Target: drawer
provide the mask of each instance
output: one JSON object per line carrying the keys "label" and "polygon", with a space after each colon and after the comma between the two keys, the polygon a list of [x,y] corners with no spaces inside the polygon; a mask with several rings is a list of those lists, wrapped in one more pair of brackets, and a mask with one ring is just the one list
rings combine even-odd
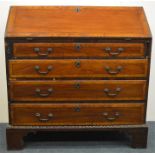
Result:
{"label": "drawer", "polygon": [[10,105],[11,119],[11,124],[14,125],[33,125],[31,126],[39,125],[43,126],[44,125],[110,125],[139,124],[143,124],[144,122],[144,104],[142,103],[128,103],[124,104],[120,103],[112,103],[96,104],[98,103],[91,104],[87,103],[81,104],[69,104],[65,103],[65,104],[61,103],[53,104],[27,104],[29,103],[22,104],[18,103],[20,104],[12,104]]}
{"label": "drawer", "polygon": [[130,58],[139,57],[143,57],[145,56],[144,49],[144,44],[142,43],[15,43],[13,47],[13,55],[16,57],[23,57],[36,58],[40,57],[53,58],[75,58],[73,57],[81,58],[96,57],[100,58],[109,57],[126,57]]}
{"label": "drawer", "polygon": [[112,60],[82,59],[75,59],[69,60],[71,59],[61,60],[63,59],[59,60],[13,60],[9,61],[10,71],[10,77],[13,78],[56,78],[54,77],[61,78],[94,78],[115,77],[121,77],[125,78],[130,77],[146,77],[147,75],[148,65],[148,61],[147,59],[143,59],[119,60]]}
{"label": "drawer", "polygon": [[84,101],[82,100],[86,101],[93,100],[91,101],[114,100],[144,100],[146,95],[146,81],[144,80],[90,80],[78,80],[80,81],[72,80],[57,80],[55,81],[11,81],[10,84],[10,92],[11,100],[14,101]]}

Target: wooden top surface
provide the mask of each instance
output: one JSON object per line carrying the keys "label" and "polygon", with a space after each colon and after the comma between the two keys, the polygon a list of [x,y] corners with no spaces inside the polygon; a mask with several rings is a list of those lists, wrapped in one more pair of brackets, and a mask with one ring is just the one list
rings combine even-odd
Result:
{"label": "wooden top surface", "polygon": [[147,21],[142,7],[83,7],[79,7],[79,11],[76,6],[72,7],[59,6],[55,7],[51,6],[14,6],[16,7],[11,7],[7,25],[6,32],[6,37],[108,37],[131,37],[146,38],[151,37],[151,35]]}

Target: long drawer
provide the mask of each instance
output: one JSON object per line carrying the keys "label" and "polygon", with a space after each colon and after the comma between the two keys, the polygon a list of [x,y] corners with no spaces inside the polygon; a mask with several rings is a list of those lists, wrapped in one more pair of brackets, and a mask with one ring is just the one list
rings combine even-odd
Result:
{"label": "long drawer", "polygon": [[115,57],[121,57],[136,58],[140,58],[145,56],[144,48],[144,44],[142,43],[15,43],[13,47],[13,54],[15,57],[19,57],[38,58],[42,57],[45,58],[76,58],[74,57],[81,58],[92,58],[94,57],[99,58],[110,57],[108,58]]}
{"label": "long drawer", "polygon": [[11,100],[14,101],[83,101],[81,100],[89,101],[87,100],[95,101],[95,100],[99,101],[106,100],[145,100],[146,92],[146,81],[144,80],[78,80],[80,81],[74,80],[58,80],[54,81],[10,81],[10,92]]}
{"label": "long drawer", "polygon": [[10,71],[10,77],[13,78],[50,78],[54,77],[65,78],[94,78],[115,77],[124,77],[122,78],[131,77],[145,77],[147,76],[148,64],[148,60],[146,59],[124,60],[103,60],[91,59],[93,60],[87,59],[71,59],[73,60],[68,59],[64,60],[61,59],[59,60],[13,60],[9,61]]}
{"label": "long drawer", "polygon": [[11,121],[12,125],[33,125],[31,126],[39,125],[43,126],[44,125],[107,125],[138,124],[143,124],[144,122],[144,104],[142,103],[123,103],[125,104],[118,103],[113,104],[115,103],[108,104],[110,103],[98,104],[94,103],[94,104],[89,103],[81,104],[63,104],[59,103],[55,104],[30,104],[26,103],[24,104],[11,104],[10,107],[11,117]]}

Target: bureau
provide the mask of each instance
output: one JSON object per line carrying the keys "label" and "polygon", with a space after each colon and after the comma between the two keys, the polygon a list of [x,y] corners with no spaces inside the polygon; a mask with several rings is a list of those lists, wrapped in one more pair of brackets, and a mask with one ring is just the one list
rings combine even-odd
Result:
{"label": "bureau", "polygon": [[23,138],[29,133],[44,132],[49,131],[53,132],[58,131],[72,132],[80,131],[82,132],[115,131],[126,134],[130,137],[132,147],[146,147],[148,128],[146,124],[146,114],[151,54],[151,34],[143,8],[139,7],[71,7],[15,6],[10,8],[10,11],[6,28],[5,38],[6,56],[7,80],[9,112],[9,125],[6,130],[7,141],[8,149],[20,149],[23,145]]}

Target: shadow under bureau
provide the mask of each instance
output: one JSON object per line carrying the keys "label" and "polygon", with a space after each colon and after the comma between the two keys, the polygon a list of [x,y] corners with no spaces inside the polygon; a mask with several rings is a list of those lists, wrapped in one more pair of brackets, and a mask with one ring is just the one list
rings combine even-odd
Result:
{"label": "shadow under bureau", "polygon": [[5,37],[7,77],[9,113],[9,125],[6,131],[8,149],[20,149],[23,145],[23,137],[30,133],[35,133],[39,131],[66,131],[64,132],[77,131],[85,132],[90,131],[116,131],[126,133],[130,138],[132,147],[146,147],[147,141],[147,134],[148,128],[146,124],[146,114],[149,78],[151,51],[151,35],[147,21],[142,7],[68,7],[14,6],[10,10]]}

